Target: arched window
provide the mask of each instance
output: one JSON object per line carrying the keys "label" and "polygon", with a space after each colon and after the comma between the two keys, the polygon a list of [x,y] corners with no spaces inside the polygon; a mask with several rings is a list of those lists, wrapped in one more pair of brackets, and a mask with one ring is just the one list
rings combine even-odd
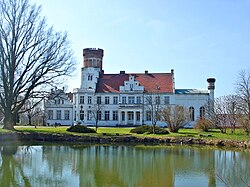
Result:
{"label": "arched window", "polygon": [[204,119],[205,115],[205,107],[201,106],[203,107],[200,107],[200,119]]}
{"label": "arched window", "polygon": [[193,121],[194,121],[194,107],[190,107],[189,110],[190,120]]}

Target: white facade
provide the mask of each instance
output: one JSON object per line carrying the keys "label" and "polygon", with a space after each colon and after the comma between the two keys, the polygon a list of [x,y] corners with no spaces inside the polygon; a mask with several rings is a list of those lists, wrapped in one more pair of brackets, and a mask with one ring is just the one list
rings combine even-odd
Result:
{"label": "white facade", "polygon": [[[99,126],[133,126],[145,124],[152,124],[152,115],[157,109],[154,107],[164,108],[168,105],[181,105],[188,109],[192,113],[190,125],[194,125],[196,120],[204,113],[204,106],[208,101],[210,99],[214,99],[214,85],[215,79],[212,78],[208,79],[208,90],[186,89],[175,89],[174,74],[173,70],[169,73],[149,73],[146,71],[142,74],[135,73],[127,74],[123,70],[118,74],[104,74],[102,67],[103,49],[88,48],[83,50],[84,62],[81,73],[81,83],[80,88],[73,89],[73,101],[65,100],[65,104],[50,104],[48,110],[53,110],[53,119],[48,120],[47,123],[51,123],[55,122],[63,124],[72,124],[75,122],[79,122],[85,125],[89,125],[94,126],[97,121]],[[62,116],[64,116],[63,112],[66,110],[70,110],[70,118],[66,123],[65,119],[57,120],[53,120],[57,119],[58,110],[62,110]],[[156,125],[166,125],[164,122],[158,121]]]}
{"label": "white facade", "polygon": [[72,102],[69,97],[64,91],[64,89],[58,89],[56,88],[55,90],[51,90],[51,92],[48,97],[45,101],[44,104],[46,115],[46,121],[47,125],[72,125],[73,123],[73,106]]}

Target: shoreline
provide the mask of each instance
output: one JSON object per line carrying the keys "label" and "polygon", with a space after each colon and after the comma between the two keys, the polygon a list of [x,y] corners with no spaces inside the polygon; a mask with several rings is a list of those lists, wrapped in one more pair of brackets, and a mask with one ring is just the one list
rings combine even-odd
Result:
{"label": "shoreline", "polygon": [[103,143],[107,144],[112,143],[122,143],[145,144],[152,144],[157,145],[161,144],[162,145],[166,144],[167,145],[171,144],[182,145],[182,144],[189,145],[202,145],[222,147],[229,148],[237,148],[250,149],[250,141],[246,141],[226,140],[211,139],[204,137],[196,138],[198,137],[163,137],[159,138],[151,137],[147,137],[145,136],[141,137],[130,135],[107,135],[95,136],[90,134],[86,135],[82,135],[60,134],[52,134],[32,132],[6,132],[4,133],[0,133],[0,142],[24,141],[52,142],[67,142],[72,143],[76,142],[80,143],[84,142],[89,143]]}

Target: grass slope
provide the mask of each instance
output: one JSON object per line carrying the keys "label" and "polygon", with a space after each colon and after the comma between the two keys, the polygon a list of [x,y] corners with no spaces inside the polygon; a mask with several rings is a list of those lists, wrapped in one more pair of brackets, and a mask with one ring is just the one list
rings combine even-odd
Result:
{"label": "grass slope", "polygon": [[[108,135],[113,135],[120,134],[118,135],[132,134],[133,136],[150,137],[160,138],[163,137],[181,137],[179,136],[188,137],[200,137],[200,134],[205,135],[210,134],[213,136],[211,137],[202,137],[200,138],[212,139],[229,140],[246,141],[250,141],[250,136],[247,136],[242,129],[236,129],[236,130],[235,134],[232,134],[228,128],[228,134],[222,134],[218,129],[214,129],[208,132],[200,132],[199,130],[195,129],[180,129],[178,133],[172,133],[165,135],[155,135],[151,134],[147,135],[145,134],[139,135],[130,133],[131,128],[123,128],[99,127],[97,131],[97,134],[88,134],[74,133],[66,131],[67,127],[40,127],[34,128],[36,127],[25,126],[21,127],[15,126],[16,130],[22,132],[37,132],[41,133],[70,134],[78,135],[101,136],[105,133]],[[8,132],[8,130],[0,129],[0,133]]]}

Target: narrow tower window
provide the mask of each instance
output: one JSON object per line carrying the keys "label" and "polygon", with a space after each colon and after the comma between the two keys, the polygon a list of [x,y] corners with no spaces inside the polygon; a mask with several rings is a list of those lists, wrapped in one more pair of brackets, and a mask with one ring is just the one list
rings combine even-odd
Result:
{"label": "narrow tower window", "polygon": [[194,107],[190,107],[189,110],[190,120],[193,121],[194,121]]}
{"label": "narrow tower window", "polygon": [[205,107],[201,106],[203,107],[200,107],[200,119],[204,119],[205,115]]}

